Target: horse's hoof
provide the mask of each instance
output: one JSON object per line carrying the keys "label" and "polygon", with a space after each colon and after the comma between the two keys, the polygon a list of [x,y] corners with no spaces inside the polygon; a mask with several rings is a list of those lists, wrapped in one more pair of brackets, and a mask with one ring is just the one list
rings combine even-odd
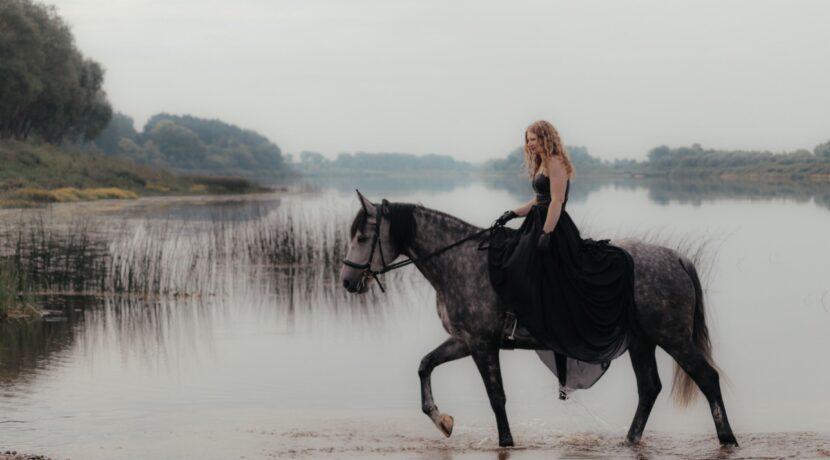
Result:
{"label": "horse's hoof", "polygon": [[514,443],[512,437],[509,437],[505,439],[500,439],[499,446],[502,447],[513,447]]}
{"label": "horse's hoof", "polygon": [[453,417],[446,414],[439,414],[439,415],[435,423],[438,428],[446,437],[450,437],[453,431],[454,421]]}
{"label": "horse's hoof", "polygon": [[641,440],[640,436],[634,437],[629,436],[625,438],[624,444],[634,447],[634,446],[638,446],[641,444]]}
{"label": "horse's hoof", "polygon": [[739,447],[739,445],[737,441],[733,436],[731,439],[723,440],[721,442],[721,448],[735,448]]}

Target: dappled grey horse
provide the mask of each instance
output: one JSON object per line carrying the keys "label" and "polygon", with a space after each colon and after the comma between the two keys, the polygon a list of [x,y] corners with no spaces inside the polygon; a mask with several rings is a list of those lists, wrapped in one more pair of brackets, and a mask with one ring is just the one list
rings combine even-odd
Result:
{"label": "dappled grey horse", "polygon": [[[430,379],[433,370],[437,365],[471,355],[481,375],[497,422],[500,446],[512,446],[513,442],[505,410],[505,399],[499,361],[506,307],[490,284],[486,251],[479,250],[479,244],[488,238],[486,229],[481,229],[450,215],[418,205],[386,202],[376,205],[358,193],[362,206],[351,227],[351,239],[346,259],[340,273],[342,284],[351,293],[365,293],[376,276],[411,261],[436,290],[437,310],[443,326],[451,337],[422,359],[418,371],[421,383],[422,409],[447,437],[453,430],[453,418],[439,411],[433,400]],[[619,240],[612,243],[631,253],[635,267],[635,322],[628,350],[636,377],[639,401],[627,438],[630,443],[639,442],[655,400],[662,388],[655,361],[655,349],[658,345],[676,360],[674,397],[679,404],[688,404],[697,395],[693,382],[698,386],[708,401],[721,445],[738,446],[730,426],[721,395],[718,372],[712,361],[707,327],[704,318],[703,292],[693,263],[672,249],[631,240]],[[516,348],[542,349],[542,345],[528,336],[516,342]],[[410,261],[391,263],[400,255],[408,256]]]}

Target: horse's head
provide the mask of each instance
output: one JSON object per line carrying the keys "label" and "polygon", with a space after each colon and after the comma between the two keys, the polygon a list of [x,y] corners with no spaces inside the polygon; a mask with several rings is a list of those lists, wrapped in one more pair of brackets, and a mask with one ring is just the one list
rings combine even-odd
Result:
{"label": "horse's head", "polygon": [[380,204],[374,204],[357,191],[361,206],[351,226],[349,247],[340,272],[340,278],[344,288],[353,293],[365,293],[369,288],[369,284],[376,273],[383,273],[385,267],[393,262],[410,242],[414,233],[414,219],[412,215],[413,205],[393,204],[384,199]]}

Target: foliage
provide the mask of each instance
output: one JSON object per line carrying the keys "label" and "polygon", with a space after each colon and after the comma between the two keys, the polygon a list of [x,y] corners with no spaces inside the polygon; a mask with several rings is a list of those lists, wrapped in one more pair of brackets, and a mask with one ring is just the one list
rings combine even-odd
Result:
{"label": "foliage", "polygon": [[821,158],[830,160],[830,141],[819,145],[814,149],[815,156]]}
{"label": "foliage", "polygon": [[24,139],[35,136],[54,144],[66,139],[74,140],[93,139],[107,124],[113,112],[102,87],[104,72],[100,64],[83,56],[76,46],[69,26],[57,14],[55,8],[28,0],[3,0],[0,4],[0,139]]}
{"label": "foliage", "polygon": [[699,144],[694,144],[690,147],[671,148],[667,146],[660,146],[653,149],[648,153],[648,161],[642,164],[630,165],[644,172],[662,172],[674,174],[700,174],[715,173],[719,174],[732,172],[744,174],[776,174],[793,176],[830,173],[830,154],[826,155],[825,149],[830,150],[830,143],[816,147],[815,154],[803,149],[792,152],[776,153],[765,151],[728,151],[702,148]]}
{"label": "foliage", "polygon": [[24,206],[28,203],[49,203],[82,200],[109,199],[130,199],[144,195],[192,193],[191,188],[194,184],[205,183],[204,191],[214,193],[239,193],[260,190],[246,181],[235,178],[207,177],[176,177],[169,173],[126,161],[75,148],[61,148],[45,143],[14,141],[0,141],[0,207]]}
{"label": "foliage", "polygon": [[95,146],[108,155],[126,157],[141,164],[190,171],[278,171],[286,168],[281,150],[262,135],[218,120],[210,120],[189,116],[177,116],[166,114],[157,114],[150,118],[141,133],[135,130],[132,119],[118,112],[94,141]]}

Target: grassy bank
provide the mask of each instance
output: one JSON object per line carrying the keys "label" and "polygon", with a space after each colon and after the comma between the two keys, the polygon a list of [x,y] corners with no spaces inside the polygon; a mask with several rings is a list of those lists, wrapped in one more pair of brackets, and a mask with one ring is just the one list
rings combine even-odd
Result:
{"label": "grassy bank", "polygon": [[124,160],[105,156],[71,147],[61,147],[44,143],[3,140],[0,144],[0,207],[30,206],[34,204],[103,199],[132,199],[143,196],[198,194],[207,193],[246,193],[262,190],[245,179],[214,177],[179,177],[165,171],[149,168]]}

